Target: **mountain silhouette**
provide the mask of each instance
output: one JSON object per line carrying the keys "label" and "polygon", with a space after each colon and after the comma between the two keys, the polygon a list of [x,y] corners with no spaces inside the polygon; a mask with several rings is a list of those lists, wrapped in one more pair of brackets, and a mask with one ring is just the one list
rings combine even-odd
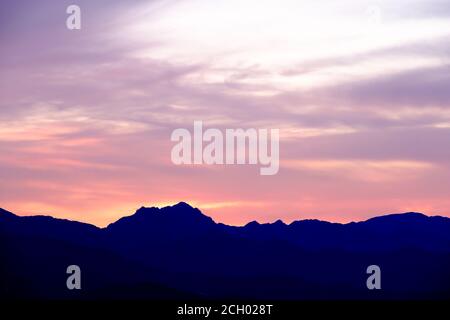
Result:
{"label": "mountain silhouette", "polygon": [[[254,221],[240,227],[217,223],[197,209],[183,202],[163,208],[140,208],[134,214],[120,219],[104,228],[83,223],[44,216],[18,216],[0,208],[0,297],[11,299],[168,299],[229,298],[252,299],[450,299],[450,219],[438,216],[430,217],[420,213],[392,214],[373,218],[366,221],[343,224],[314,220],[302,220],[286,224],[280,220],[263,224]],[[70,265],[79,265],[82,271],[82,290],[68,290],[66,286],[66,268]],[[368,290],[366,286],[366,268],[371,265],[381,266],[382,290]]]}

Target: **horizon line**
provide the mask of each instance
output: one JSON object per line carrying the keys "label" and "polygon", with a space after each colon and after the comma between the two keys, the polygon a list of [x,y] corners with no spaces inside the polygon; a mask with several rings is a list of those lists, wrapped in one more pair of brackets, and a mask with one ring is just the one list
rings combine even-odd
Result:
{"label": "horizon line", "polygon": [[307,221],[315,221],[333,224],[346,225],[354,223],[359,223],[368,221],[375,218],[391,216],[397,215],[414,214],[419,214],[429,218],[434,217],[450,218],[445,216],[439,215],[429,215],[425,213],[416,211],[399,212],[389,213],[374,216],[363,220],[351,221],[343,223],[311,218],[305,219],[294,220],[289,223],[285,223],[282,219],[277,219],[271,222],[262,223],[256,220],[250,221],[242,225],[238,225],[228,224],[216,221],[211,217],[205,214],[200,208],[192,206],[188,202],[180,201],[174,204],[162,206],[161,207],[155,206],[141,206],[135,210],[135,212],[129,215],[124,215],[102,227],[93,223],[86,222],[78,220],[63,218],[56,217],[50,214],[30,214],[22,215],[6,209],[0,206],[0,212],[5,211],[12,214],[17,217],[49,217],[54,219],[75,222],[90,225],[100,229],[104,229],[123,218],[128,217],[134,216],[137,212],[139,210],[143,208],[148,209],[155,208],[160,210],[165,208],[172,207],[185,204],[194,209],[199,210],[201,214],[209,218],[216,224],[220,224],[232,227],[244,227],[252,223],[256,223],[259,225],[269,225],[274,224],[280,222],[287,226],[289,226],[296,222]]}

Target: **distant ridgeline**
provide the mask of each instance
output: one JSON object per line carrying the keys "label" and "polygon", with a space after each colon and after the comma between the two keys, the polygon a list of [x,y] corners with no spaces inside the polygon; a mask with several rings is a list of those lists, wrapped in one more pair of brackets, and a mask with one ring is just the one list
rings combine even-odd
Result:
{"label": "distant ridgeline", "polygon": [[[240,228],[217,223],[186,203],[179,204],[162,208],[140,208],[134,215],[122,218],[105,228],[98,228],[92,225],[44,216],[19,217],[0,208],[0,299],[21,299],[134,299],[227,298],[244,299],[450,299],[450,219],[443,217],[429,217],[419,213],[393,214],[355,223],[341,224],[312,220],[297,221],[287,225],[280,221],[270,224],[250,223]],[[366,282],[368,278],[367,268],[372,265],[379,266],[381,289],[369,290]],[[79,288],[69,290],[68,266],[79,266]]]}

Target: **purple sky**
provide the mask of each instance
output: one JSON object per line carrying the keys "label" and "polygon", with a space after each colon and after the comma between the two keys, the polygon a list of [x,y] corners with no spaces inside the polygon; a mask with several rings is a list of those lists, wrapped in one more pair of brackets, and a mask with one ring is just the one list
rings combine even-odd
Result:
{"label": "purple sky", "polygon": [[[266,221],[314,218],[335,221],[359,220],[389,212],[416,211],[450,216],[450,2],[406,0],[369,2],[356,0],[331,1],[265,0],[105,1],[7,0],[0,3],[0,206],[20,214],[42,213],[104,225],[142,206],[158,206],[185,201],[197,206],[217,221],[233,224],[243,224],[251,220]],[[280,172],[273,176],[259,176],[259,166],[175,166],[170,159],[170,133],[176,128],[192,128],[194,120],[200,120],[209,128],[280,128]],[[66,6],[77,3],[81,9],[82,29],[70,31],[66,27]]]}

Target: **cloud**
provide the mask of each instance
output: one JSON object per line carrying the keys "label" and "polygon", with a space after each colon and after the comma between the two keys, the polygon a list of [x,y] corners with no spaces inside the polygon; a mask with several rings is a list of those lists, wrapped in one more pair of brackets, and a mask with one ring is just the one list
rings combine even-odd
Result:
{"label": "cloud", "polygon": [[[144,204],[191,201],[205,207],[217,221],[244,223],[250,220],[271,221],[277,218],[319,217],[340,220],[392,211],[412,205],[433,210],[448,210],[449,152],[450,96],[448,28],[440,2],[402,2],[402,8],[390,1],[379,2],[383,17],[381,30],[364,30],[366,5],[358,1],[347,1],[338,5],[320,1],[317,5],[295,1],[246,3],[235,7],[232,2],[208,3],[201,1],[81,1],[83,23],[81,32],[70,32],[65,27],[65,7],[70,1],[36,1],[2,1],[0,13],[0,70],[0,202],[26,212],[52,210],[54,214],[104,224]],[[170,162],[170,132],[179,127],[191,128],[194,120],[202,120],[206,127],[227,128],[281,128],[281,171],[272,178],[259,177],[257,168],[251,166],[177,167]]]}

